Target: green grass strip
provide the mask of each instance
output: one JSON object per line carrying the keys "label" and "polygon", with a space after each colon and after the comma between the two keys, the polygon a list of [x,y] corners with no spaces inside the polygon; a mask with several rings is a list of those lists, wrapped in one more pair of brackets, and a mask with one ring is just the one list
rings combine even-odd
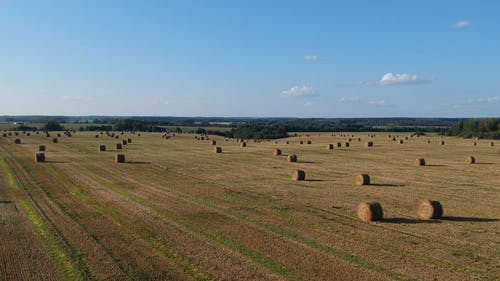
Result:
{"label": "green grass strip", "polygon": [[37,210],[22,194],[20,184],[10,168],[3,158],[0,161],[0,165],[4,174],[7,175],[7,181],[9,186],[16,191],[15,196],[18,204],[28,219],[37,234],[42,240],[52,258],[56,261],[59,270],[64,280],[85,280],[77,268],[72,260],[51,230]]}

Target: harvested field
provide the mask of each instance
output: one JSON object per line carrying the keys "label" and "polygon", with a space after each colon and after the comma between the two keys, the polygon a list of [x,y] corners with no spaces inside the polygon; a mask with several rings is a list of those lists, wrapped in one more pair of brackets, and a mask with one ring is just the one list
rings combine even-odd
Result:
{"label": "harvested field", "polygon": [[[364,142],[351,142],[349,148],[330,150],[331,144],[344,144],[345,136],[310,133],[311,144],[282,146],[278,158],[274,141],[253,143],[242,150],[240,143],[209,135],[210,140],[223,144],[224,153],[216,154],[217,146],[207,150],[207,143],[199,141],[191,134],[179,134],[167,141],[158,133],[144,133],[132,143],[126,139],[136,136],[129,133],[123,135],[128,145],[121,148],[126,156],[126,163],[115,164],[117,143],[115,138],[95,138],[95,132],[75,132],[71,138],[62,137],[56,145],[43,134],[23,138],[22,144],[14,144],[14,136],[2,137],[0,142],[0,275],[6,280],[497,280],[500,275],[500,164],[498,148],[490,145],[491,140],[477,140],[477,146],[471,146],[471,140],[447,137],[445,147],[437,137],[410,137],[401,145],[396,145],[387,134],[368,135],[376,145],[367,150]],[[362,202],[379,202],[383,208],[383,219],[368,223],[359,219],[358,206]],[[43,165],[32,160],[41,144],[46,146],[49,156]],[[357,174],[370,174],[370,185],[357,187],[353,178]],[[290,173],[296,170],[308,171],[305,180],[290,181]],[[418,211],[422,202],[428,199],[440,201],[442,216],[435,202]],[[299,144],[298,138],[292,137],[278,142]],[[474,154],[475,165],[467,165],[463,160]],[[427,165],[416,167],[415,159],[425,159]],[[288,162],[287,157],[295,154],[301,157],[295,162]],[[100,144],[112,149],[99,151]]]}

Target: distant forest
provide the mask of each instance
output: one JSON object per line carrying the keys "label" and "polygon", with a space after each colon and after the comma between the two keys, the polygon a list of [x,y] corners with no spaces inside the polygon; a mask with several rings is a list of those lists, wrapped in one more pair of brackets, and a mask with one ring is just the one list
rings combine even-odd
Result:
{"label": "distant forest", "polygon": [[[500,118],[490,119],[432,118],[242,118],[206,117],[124,117],[90,116],[73,117],[59,116],[0,116],[0,122],[25,122],[17,129],[29,129],[29,123],[46,123],[53,127],[60,123],[64,127],[64,123],[72,123],[81,124],[80,130],[97,131],[140,131],[159,132],[166,131],[165,126],[174,127],[176,132],[181,133],[183,127],[199,128],[194,131],[200,134],[210,134],[247,139],[273,139],[287,137],[290,132],[400,132],[435,133],[466,137],[500,138],[499,127]],[[219,130],[222,126],[228,129],[223,131]]]}
{"label": "distant forest", "polygon": [[494,139],[500,139],[500,118],[494,118],[490,119],[474,119],[462,120],[454,124],[447,130],[447,134],[451,136],[460,136],[466,138],[470,138],[474,137]]}

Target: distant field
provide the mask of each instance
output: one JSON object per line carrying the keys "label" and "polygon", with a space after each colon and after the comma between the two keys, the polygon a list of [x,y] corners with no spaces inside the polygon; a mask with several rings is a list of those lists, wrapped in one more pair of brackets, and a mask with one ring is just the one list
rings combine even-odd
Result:
{"label": "distant field", "polygon": [[[397,133],[403,144],[388,139],[385,133],[368,138],[367,133],[354,133],[349,148],[326,150],[327,144],[347,141],[348,137],[333,136],[327,133],[303,133],[298,137],[259,143],[250,142],[243,148],[233,139],[226,141],[220,137],[212,137],[222,149],[222,153],[215,154],[209,140],[197,141],[192,134],[181,134],[166,140],[158,133],[126,134],[115,140],[103,135],[95,139],[95,132],[77,132],[70,138],[62,136],[56,144],[44,135],[20,136],[21,144],[14,144],[14,137],[0,137],[0,275],[2,280],[500,280],[500,143],[480,139],[474,147],[471,140],[446,137],[442,146],[437,136],[403,139],[409,134]],[[384,221],[369,223],[359,220],[356,213],[357,204],[377,200],[383,207]],[[417,204],[424,199],[440,200],[444,209],[443,218],[435,220],[421,220],[416,217]],[[356,187],[353,176],[360,173],[370,174],[372,185]],[[35,163],[34,156],[40,144],[46,145],[47,163]],[[290,177],[295,168],[304,169],[307,180],[295,182]],[[125,164],[114,163],[115,153],[123,153],[127,159]],[[114,146],[127,137],[133,141],[119,151]],[[428,166],[417,167],[413,163],[417,157],[424,157]],[[287,162],[287,154],[298,155],[298,163]],[[476,157],[477,164],[464,164],[468,155]],[[284,155],[276,156],[272,153],[275,148],[280,148]],[[369,139],[375,143],[371,149],[363,146]],[[100,144],[106,145],[106,152],[97,151]],[[299,140],[311,140],[312,144],[299,144]]]}

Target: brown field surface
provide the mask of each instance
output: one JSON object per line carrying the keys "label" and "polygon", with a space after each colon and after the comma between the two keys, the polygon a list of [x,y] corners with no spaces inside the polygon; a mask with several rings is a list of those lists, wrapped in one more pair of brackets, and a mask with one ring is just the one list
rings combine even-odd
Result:
{"label": "brown field surface", "polygon": [[[0,137],[0,280],[500,280],[500,142],[490,147],[490,140],[478,140],[475,147],[472,140],[446,137],[442,146],[438,137],[411,137],[399,132],[403,145],[380,133],[370,139],[365,132],[344,137],[323,133],[274,141],[248,142],[246,147],[240,147],[236,140],[210,136],[223,151],[216,154],[210,140],[196,140],[192,134],[180,134],[165,140],[160,133],[125,134],[116,140],[105,135],[95,138],[95,132],[77,132],[71,137],[61,136],[57,144],[43,134],[27,136],[20,133],[21,144],[14,144],[14,137]],[[382,221],[367,223],[357,218],[356,209],[360,202],[380,202],[385,216]],[[421,220],[417,218],[417,205],[424,199],[439,200],[445,213],[441,219]],[[35,163],[34,158],[40,144],[47,146],[45,163]],[[370,174],[370,185],[356,186],[354,177],[358,174]],[[305,170],[305,181],[293,181],[290,176],[295,169]],[[125,153],[126,163],[115,163],[116,153]],[[130,137],[132,142],[116,151],[116,144]],[[427,166],[415,166],[416,158],[424,158]],[[298,162],[287,162],[287,155],[297,154]],[[467,156],[475,156],[476,164],[465,164]],[[342,143],[342,148],[326,149],[328,144]],[[99,152],[99,144],[106,144],[106,151]],[[272,155],[275,148],[281,149],[282,155]],[[373,141],[373,147],[365,147],[366,141]],[[343,145],[351,138],[349,148]]]}

